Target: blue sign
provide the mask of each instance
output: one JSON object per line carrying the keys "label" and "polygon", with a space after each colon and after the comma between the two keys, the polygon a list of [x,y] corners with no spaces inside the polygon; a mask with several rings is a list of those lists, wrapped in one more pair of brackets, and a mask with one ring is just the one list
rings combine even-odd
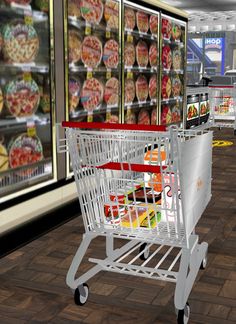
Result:
{"label": "blue sign", "polygon": [[213,49],[218,49],[219,51],[222,50],[223,44],[224,39],[222,38],[206,38],[205,41],[205,49],[211,50],[209,49],[215,50]]}
{"label": "blue sign", "polygon": [[205,38],[205,49],[207,53],[209,50],[209,54],[208,54],[210,57],[210,52],[212,51],[216,51],[221,55],[221,59],[218,61],[221,61],[221,75],[224,75],[225,56],[225,38]]}

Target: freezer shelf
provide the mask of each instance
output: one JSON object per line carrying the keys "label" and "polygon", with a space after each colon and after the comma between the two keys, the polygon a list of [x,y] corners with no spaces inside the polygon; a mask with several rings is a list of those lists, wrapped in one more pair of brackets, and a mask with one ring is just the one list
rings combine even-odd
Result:
{"label": "freezer shelf", "polygon": [[19,167],[14,169],[10,169],[4,172],[1,172],[0,177],[0,198],[13,191],[19,190],[23,187],[31,186],[37,183],[51,179],[52,169],[52,160],[49,158],[43,160],[43,161],[27,165],[28,166]]}

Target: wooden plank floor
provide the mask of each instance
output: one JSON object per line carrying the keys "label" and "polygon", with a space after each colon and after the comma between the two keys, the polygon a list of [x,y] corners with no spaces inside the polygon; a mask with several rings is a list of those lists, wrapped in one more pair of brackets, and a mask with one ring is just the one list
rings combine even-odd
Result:
{"label": "wooden plank floor", "polygon": [[[90,294],[87,304],[82,307],[74,306],[73,297],[65,282],[66,273],[75,252],[80,243],[83,231],[80,217],[43,236],[0,260],[0,324],[11,323],[53,323],[57,324],[70,323],[92,323],[118,324],[176,323],[173,302],[174,284],[110,273],[102,272],[97,275],[89,282]],[[206,270],[200,272],[189,299],[191,307],[191,318],[189,323],[220,324],[231,324],[236,323],[236,142],[231,130],[224,130],[215,133],[215,138],[232,140],[234,145],[227,148],[214,148],[212,200],[200,221],[196,230],[202,240],[206,240],[209,244],[209,262]],[[104,253],[104,238],[98,238],[93,242],[88,250],[87,256],[102,257]],[[85,261],[82,266],[82,271],[86,271],[89,265]]]}

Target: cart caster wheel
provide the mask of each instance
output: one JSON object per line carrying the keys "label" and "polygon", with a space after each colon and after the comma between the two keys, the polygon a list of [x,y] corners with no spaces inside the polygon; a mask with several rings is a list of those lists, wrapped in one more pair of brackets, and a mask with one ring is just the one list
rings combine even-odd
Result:
{"label": "cart caster wheel", "polygon": [[187,324],[189,320],[190,316],[190,307],[188,303],[189,302],[187,302],[184,309],[180,310],[178,310],[177,323],[178,324]]}
{"label": "cart caster wheel", "polygon": [[76,289],[74,293],[74,301],[76,305],[83,306],[86,302],[88,298],[89,292],[89,288],[87,284],[86,283],[77,288]]}
{"label": "cart caster wheel", "polygon": [[207,263],[207,254],[203,259],[201,263],[200,268],[202,270],[206,269]]}
{"label": "cart caster wheel", "polygon": [[142,253],[140,252],[145,251],[140,255],[140,259],[145,261],[146,260],[148,259],[149,255],[149,248],[145,250],[145,249],[147,245],[147,243],[143,243],[140,247],[139,253]]}

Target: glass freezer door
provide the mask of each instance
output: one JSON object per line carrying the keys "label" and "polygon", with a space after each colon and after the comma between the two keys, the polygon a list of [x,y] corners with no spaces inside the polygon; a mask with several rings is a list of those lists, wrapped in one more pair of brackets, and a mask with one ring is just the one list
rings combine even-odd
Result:
{"label": "glass freezer door", "polygon": [[0,203],[32,190],[37,187],[41,187],[52,181],[55,177],[54,167],[55,155],[53,144],[52,127],[54,123],[52,99],[53,95],[53,86],[51,82],[52,51],[53,38],[51,25],[50,12],[52,5],[49,1],[29,1],[5,0],[0,2]]}
{"label": "glass freezer door", "polygon": [[165,125],[177,124],[178,126],[183,120],[183,106],[185,103],[185,80],[186,58],[186,23],[180,20],[161,14],[161,80],[160,84],[161,102],[160,124]]}
{"label": "glass freezer door", "polygon": [[[101,122],[117,123],[121,121],[120,106],[121,89],[120,72],[120,5],[119,1],[113,0],[69,0],[65,2],[65,36],[67,48],[65,50],[66,56],[66,60],[65,64],[67,68],[66,78],[67,80],[66,88],[67,98],[67,120],[74,121]],[[69,165],[67,171],[69,174]]]}
{"label": "glass freezer door", "polygon": [[123,122],[129,124],[138,124],[153,125],[157,124],[158,87],[159,71],[159,13],[141,6],[125,1],[124,4],[124,24],[123,28],[124,34],[124,110]]}

